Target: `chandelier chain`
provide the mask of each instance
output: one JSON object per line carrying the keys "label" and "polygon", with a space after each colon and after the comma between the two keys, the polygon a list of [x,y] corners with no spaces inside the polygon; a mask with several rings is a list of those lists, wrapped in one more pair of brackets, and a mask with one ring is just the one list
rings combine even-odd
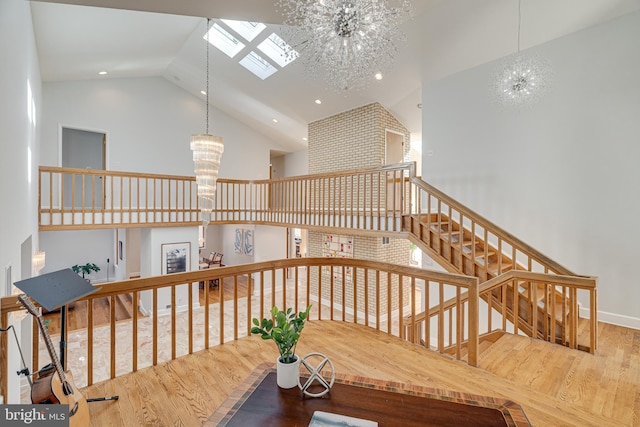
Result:
{"label": "chandelier chain", "polygon": [[517,47],[517,53],[521,52],[520,51],[520,47],[521,27],[521,0],[518,0],[518,28]]}
{"label": "chandelier chain", "polygon": [[206,94],[205,96],[206,100],[206,119],[205,134],[209,134],[209,44],[210,46],[209,39],[209,34],[211,18],[207,18],[207,25],[206,40],[207,44],[206,49],[206,86],[205,90]]}

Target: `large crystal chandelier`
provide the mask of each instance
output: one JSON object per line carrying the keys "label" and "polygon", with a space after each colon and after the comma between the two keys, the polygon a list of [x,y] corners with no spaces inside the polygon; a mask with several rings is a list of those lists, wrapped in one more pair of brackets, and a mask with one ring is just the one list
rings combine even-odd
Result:
{"label": "large crystal chandelier", "polygon": [[223,138],[209,134],[209,44],[208,35],[211,20],[207,18],[206,77],[206,125],[204,134],[195,134],[191,136],[190,147],[193,152],[194,170],[196,176],[197,194],[199,207],[202,213],[203,224],[210,222],[212,209],[213,211],[216,189],[216,183],[220,164],[220,160],[224,149]]}
{"label": "large crystal chandelier", "polygon": [[411,5],[409,0],[278,0],[277,4],[284,14],[286,26],[283,30],[285,37],[291,46],[288,53],[294,57],[299,53],[302,60],[311,76],[324,78],[331,87],[339,91],[363,88],[374,79],[375,74],[385,71],[393,62],[394,56],[398,50],[398,43],[404,39],[404,35],[397,26],[411,13]]}
{"label": "large crystal chandelier", "polygon": [[518,0],[518,21],[517,52],[506,58],[501,71],[496,78],[495,84],[498,98],[504,104],[517,107],[526,103],[530,104],[539,98],[542,93],[547,89],[547,82],[549,78],[549,67],[541,60],[531,55],[524,55],[520,53],[521,17],[521,0]]}

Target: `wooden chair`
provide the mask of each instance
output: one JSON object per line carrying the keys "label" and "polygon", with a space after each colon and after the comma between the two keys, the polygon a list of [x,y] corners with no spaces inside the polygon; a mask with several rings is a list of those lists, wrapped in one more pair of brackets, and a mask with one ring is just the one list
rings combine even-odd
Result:
{"label": "wooden chair", "polygon": [[[224,266],[222,263],[223,254],[215,252],[211,252],[208,262],[208,268],[215,268]],[[212,286],[217,286],[219,283],[219,279],[209,280],[209,285]]]}
{"label": "wooden chair", "polygon": [[213,257],[211,259],[209,263],[210,267],[212,265],[216,265],[220,267],[224,266],[223,265],[222,262],[223,254],[219,253],[215,252],[217,253],[213,253]]}

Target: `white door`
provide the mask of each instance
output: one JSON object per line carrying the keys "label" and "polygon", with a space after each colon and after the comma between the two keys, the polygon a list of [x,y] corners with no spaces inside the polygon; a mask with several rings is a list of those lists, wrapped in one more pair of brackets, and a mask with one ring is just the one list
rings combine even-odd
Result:
{"label": "white door", "polygon": [[[106,134],[102,133],[63,127],[61,139],[61,167],[101,170],[105,169]],[[101,177],[96,177],[86,176],[84,180],[84,190],[82,176],[75,176],[75,187],[72,183],[72,177],[65,175],[64,190],[65,197],[64,206],[69,209],[72,205],[72,192],[74,208],[102,208],[103,202],[103,182]]]}

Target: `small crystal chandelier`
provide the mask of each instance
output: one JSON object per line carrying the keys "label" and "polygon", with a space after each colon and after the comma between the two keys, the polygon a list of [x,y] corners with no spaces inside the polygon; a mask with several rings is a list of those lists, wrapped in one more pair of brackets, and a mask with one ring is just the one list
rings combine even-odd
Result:
{"label": "small crystal chandelier", "polygon": [[220,161],[224,149],[223,138],[209,134],[209,43],[208,37],[211,18],[207,20],[206,75],[206,121],[205,134],[195,134],[191,136],[190,148],[193,152],[194,170],[196,177],[198,203],[202,214],[202,219],[205,226],[211,219],[211,213],[213,209]]}
{"label": "small crystal chandelier", "polygon": [[514,106],[518,106],[535,101],[547,89],[546,85],[548,78],[549,70],[546,64],[541,60],[530,55],[525,56],[520,53],[521,17],[521,0],[518,0],[518,25],[517,52],[506,59],[502,70],[496,78],[495,84],[498,98],[503,104]]}
{"label": "small crystal chandelier", "polygon": [[394,56],[398,50],[398,42],[405,38],[398,26],[411,12],[410,0],[278,0],[277,4],[285,17],[283,33],[291,45],[287,53],[293,60],[299,54],[309,73],[315,77],[323,77],[331,87],[339,91],[364,88],[374,79],[374,75],[387,69],[393,62]]}

